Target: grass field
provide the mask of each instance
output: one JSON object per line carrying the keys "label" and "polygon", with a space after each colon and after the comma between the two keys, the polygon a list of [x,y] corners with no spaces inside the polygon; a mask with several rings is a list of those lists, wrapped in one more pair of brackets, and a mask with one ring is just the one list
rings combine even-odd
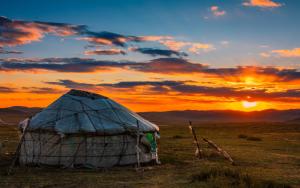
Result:
{"label": "grass field", "polygon": [[210,139],[230,153],[232,157],[236,162],[235,166],[230,165],[230,163],[219,156],[202,141],[201,145],[204,149],[205,155],[205,159],[199,160],[194,157],[195,148],[189,131],[186,125],[179,126],[165,125],[161,125],[160,153],[161,165],[144,167],[142,171],[136,172],[135,168],[131,167],[118,167],[110,169],[94,170],[84,169],[66,170],[51,168],[37,168],[39,167],[24,168],[16,167],[13,175],[7,176],[5,172],[9,164],[14,150],[18,141],[18,136],[17,129],[12,126],[0,126],[0,142],[8,140],[1,152],[0,171],[0,187],[111,187],[271,187],[300,187],[300,125],[292,124],[261,123],[235,124],[221,124],[209,124],[195,125],[196,133]]}

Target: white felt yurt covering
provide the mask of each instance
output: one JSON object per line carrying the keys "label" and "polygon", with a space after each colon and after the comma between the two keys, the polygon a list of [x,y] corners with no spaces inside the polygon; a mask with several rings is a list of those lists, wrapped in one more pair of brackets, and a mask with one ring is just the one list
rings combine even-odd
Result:
{"label": "white felt yurt covering", "polygon": [[[23,137],[19,153],[19,161],[21,165],[31,164],[36,165],[51,165],[67,167],[75,167],[79,166],[95,168],[108,167],[119,165],[137,164],[137,157],[143,163],[153,160],[153,150],[149,149],[149,144],[142,141],[143,135],[158,133],[159,129],[156,125],[142,118],[142,117],[110,99],[104,96],[88,92],[77,90],[72,90],[62,96],[49,106],[26,121],[21,122],[23,133]],[[141,140],[136,138],[141,136]]]}

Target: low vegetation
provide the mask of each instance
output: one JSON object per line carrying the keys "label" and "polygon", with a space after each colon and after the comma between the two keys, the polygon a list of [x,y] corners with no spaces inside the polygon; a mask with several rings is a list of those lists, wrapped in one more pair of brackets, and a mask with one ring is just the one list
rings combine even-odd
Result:
{"label": "low vegetation", "polygon": [[[201,140],[199,138],[200,146],[204,152],[204,159],[199,160],[194,157],[195,147],[189,129],[185,126],[175,125],[161,126],[161,137],[159,145],[161,165],[155,166],[144,166],[142,171],[137,172],[133,166],[121,167],[117,167],[110,169],[61,169],[45,167],[16,167],[12,176],[7,176],[6,171],[10,163],[19,138],[18,132],[16,126],[0,126],[0,142],[3,143],[6,139],[5,145],[0,154],[0,187],[111,187],[208,187],[260,187],[273,188],[300,187],[300,126],[289,124],[251,124],[219,124],[210,124],[194,125],[197,135],[210,139],[229,153],[235,161],[237,165],[233,166]],[[252,142],[247,140],[252,137],[260,138],[260,142]]]}
{"label": "low vegetation", "polygon": [[260,187],[273,188],[289,188],[292,186],[285,184],[281,183],[277,183],[273,181],[270,181],[258,180],[252,177],[247,174],[244,174],[240,171],[235,170],[228,168],[211,168],[209,169],[205,169],[200,172],[196,174],[192,175],[191,182],[192,183],[197,183],[199,182],[204,184],[204,186],[221,187],[241,187],[256,188]]}

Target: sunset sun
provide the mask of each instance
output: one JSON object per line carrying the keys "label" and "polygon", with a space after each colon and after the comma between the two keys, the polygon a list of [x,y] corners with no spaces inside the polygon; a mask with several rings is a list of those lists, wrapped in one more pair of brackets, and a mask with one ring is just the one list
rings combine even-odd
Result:
{"label": "sunset sun", "polygon": [[242,104],[244,108],[252,108],[257,106],[257,102],[256,102],[242,101]]}

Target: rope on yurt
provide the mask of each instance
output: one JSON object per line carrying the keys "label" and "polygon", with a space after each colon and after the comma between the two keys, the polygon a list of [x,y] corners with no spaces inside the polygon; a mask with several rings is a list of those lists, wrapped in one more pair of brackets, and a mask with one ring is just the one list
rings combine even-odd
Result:
{"label": "rope on yurt", "polygon": [[85,159],[85,165],[87,165],[87,161],[88,149],[87,138],[86,134],[84,137],[85,141],[85,157],[84,155]]}
{"label": "rope on yurt", "polygon": [[137,163],[137,169],[141,168],[140,167],[140,150],[139,145],[140,135],[139,126],[139,122],[137,119],[137,130],[136,135],[137,133],[136,138],[137,136],[136,145],[136,149]]}
{"label": "rope on yurt", "polygon": [[31,159],[32,159],[30,163],[33,163],[35,158],[35,140],[31,133],[29,133],[30,137],[31,137],[32,151],[32,155]]}
{"label": "rope on yurt", "polygon": [[87,115],[87,116],[93,127],[95,131],[97,130],[95,126],[88,113],[85,111],[82,101],[79,101],[80,104],[82,109],[82,112]]}
{"label": "rope on yurt", "polygon": [[[115,121],[115,120],[104,115],[100,115],[100,117],[97,112],[96,114],[98,115],[89,114],[92,116],[105,119],[108,120],[109,120],[117,124],[123,128],[125,131],[126,129],[127,128],[123,126],[126,125],[123,123],[121,119],[113,109],[114,107],[108,102],[110,101],[105,101],[105,103],[107,103],[110,107],[111,108],[107,108],[109,111],[111,109],[114,114],[119,120],[120,121]],[[90,111],[100,112],[99,111],[101,110],[98,110],[94,109],[87,104],[79,100],[75,99],[71,97],[69,97],[70,99],[85,105],[87,107],[91,109]],[[106,109],[106,108],[105,107],[103,110],[104,112],[104,109]],[[87,111],[89,110],[84,110]],[[80,110],[79,112],[81,112]]]}
{"label": "rope on yurt", "polygon": [[59,141],[60,139],[59,148],[59,158],[58,165],[61,166],[61,161],[62,149],[63,137],[60,137]]}
{"label": "rope on yurt", "polygon": [[74,166],[74,163],[76,160],[77,155],[79,151],[79,149],[85,140],[83,138],[82,141],[78,143],[76,150],[72,157],[73,157],[73,158],[70,164],[64,168],[68,168],[72,166],[73,164]]}
{"label": "rope on yurt", "polygon": [[127,135],[122,135],[123,140],[122,144],[122,148],[118,158],[118,160],[116,164],[120,165],[121,160],[124,155],[124,154],[126,151],[128,147],[128,142]]}
{"label": "rope on yurt", "polygon": [[[107,145],[106,142],[106,138],[104,126],[102,122],[103,121],[100,121],[103,132],[103,137],[102,135],[103,141],[103,149],[102,153],[98,162],[100,163],[102,159],[105,154],[106,146]],[[89,108],[92,109],[89,105],[86,104],[81,101],[77,101],[81,104],[82,110],[87,116],[89,119],[89,120],[93,126],[95,130],[96,131],[97,131],[96,126],[95,127],[94,123],[89,115],[85,110],[83,104]],[[87,154],[87,148],[86,149],[86,156]],[[101,120],[100,118],[99,120]],[[86,146],[87,147],[87,143]]]}
{"label": "rope on yurt", "polygon": [[40,161],[42,153],[42,145],[41,134],[41,130],[40,128],[38,132],[39,138],[39,153],[37,161],[37,164],[40,165]]}

